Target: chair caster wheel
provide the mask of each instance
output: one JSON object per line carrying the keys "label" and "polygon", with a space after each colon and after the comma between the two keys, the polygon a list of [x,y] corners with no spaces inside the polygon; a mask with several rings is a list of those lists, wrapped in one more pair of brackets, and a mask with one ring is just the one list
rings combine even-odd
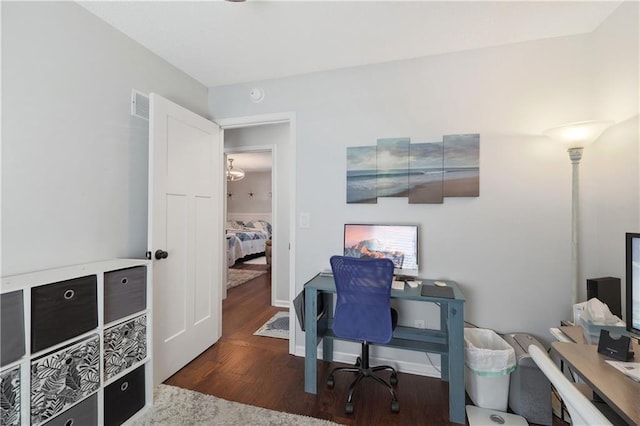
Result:
{"label": "chair caster wheel", "polygon": [[353,414],[354,412],[354,408],[353,403],[349,402],[346,405],[345,410],[346,414]]}
{"label": "chair caster wheel", "polygon": [[398,383],[398,379],[397,374],[396,375],[395,373],[390,376],[390,384],[395,385]]}
{"label": "chair caster wheel", "polygon": [[332,389],[334,387],[335,383],[333,375],[330,375],[327,380],[327,386]]}
{"label": "chair caster wheel", "polygon": [[355,364],[356,367],[360,367],[362,365],[361,358],[359,357],[357,357]]}
{"label": "chair caster wheel", "polygon": [[392,401],[391,406],[391,411],[395,413],[398,413],[399,411],[399,401],[395,400],[397,401]]}

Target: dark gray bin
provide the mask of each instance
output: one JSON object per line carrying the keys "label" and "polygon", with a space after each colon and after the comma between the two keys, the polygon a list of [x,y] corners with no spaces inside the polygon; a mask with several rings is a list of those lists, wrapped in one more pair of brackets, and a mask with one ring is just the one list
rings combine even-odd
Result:
{"label": "dark gray bin", "polygon": [[511,373],[509,389],[509,406],[513,412],[526,418],[527,422],[547,426],[552,425],[551,389],[551,385],[548,379],[535,363],[528,352],[529,345],[534,344],[546,352],[546,348],[531,335],[523,333],[512,333],[501,336],[514,348],[516,359],[516,370]]}
{"label": "dark gray bin", "polygon": [[96,393],[86,399],[68,410],[60,414],[56,417],[46,423],[46,426],[70,426],[93,425],[99,424],[98,419],[98,397]]}
{"label": "dark gray bin", "polygon": [[104,322],[109,323],[116,320],[136,313],[146,309],[146,266],[140,266],[136,267],[107,272],[104,275]]}
{"label": "dark gray bin", "polygon": [[23,290],[18,290],[0,295],[0,365],[4,366],[21,358],[26,353],[25,344],[24,313]]}
{"label": "dark gray bin", "polygon": [[34,353],[69,339],[96,328],[98,324],[97,299],[97,278],[95,274],[87,276],[45,285],[31,288],[31,351]]}

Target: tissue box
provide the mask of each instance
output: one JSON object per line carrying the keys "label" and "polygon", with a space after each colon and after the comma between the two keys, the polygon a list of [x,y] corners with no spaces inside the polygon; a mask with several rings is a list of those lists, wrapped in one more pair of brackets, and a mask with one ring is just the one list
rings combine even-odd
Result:
{"label": "tissue box", "polygon": [[626,327],[625,322],[621,321],[614,325],[608,325],[598,324],[579,318],[578,323],[582,328],[584,337],[586,342],[590,344],[599,344],[600,332],[601,330],[605,330],[609,331],[612,335],[621,335],[625,333]]}

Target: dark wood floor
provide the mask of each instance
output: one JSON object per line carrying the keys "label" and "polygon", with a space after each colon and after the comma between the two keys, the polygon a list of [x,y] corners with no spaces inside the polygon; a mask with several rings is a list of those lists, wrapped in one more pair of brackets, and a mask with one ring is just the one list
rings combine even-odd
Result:
{"label": "dark wood floor", "polygon": [[[326,377],[331,368],[343,364],[319,362],[319,387],[317,396],[304,392],[304,358],[288,355],[288,341],[282,339],[254,336],[254,332],[280,309],[270,306],[270,272],[245,284],[229,290],[227,299],[223,303],[223,331],[221,339],[214,345],[164,383],[212,395],[229,400],[280,411],[320,418],[348,425],[448,425],[448,384],[437,379],[400,373],[397,389],[400,408],[400,413],[392,413],[390,409],[391,396],[383,387],[370,380],[364,380],[354,397],[355,414],[346,416],[344,409],[348,387],[351,381],[351,375],[336,376],[336,384],[333,390],[326,388]],[[238,265],[237,268],[254,269],[266,269],[259,265]]]}

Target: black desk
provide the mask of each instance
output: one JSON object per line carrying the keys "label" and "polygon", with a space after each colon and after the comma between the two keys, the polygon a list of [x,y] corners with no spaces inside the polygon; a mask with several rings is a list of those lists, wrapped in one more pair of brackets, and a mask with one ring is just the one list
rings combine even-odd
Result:
{"label": "black desk", "polygon": [[[414,288],[406,286],[404,291],[391,290],[391,298],[420,301],[440,304],[441,320],[440,330],[422,329],[398,326],[394,331],[392,340],[384,346],[424,352],[441,354],[441,379],[449,382],[449,417],[451,422],[465,424],[464,346],[464,297],[454,281],[446,281],[454,290],[454,299],[421,296],[421,286]],[[339,338],[332,333],[333,309],[333,295],[336,291],[333,277],[320,274],[305,284],[305,392],[316,394],[317,390],[317,349],[319,342],[323,340],[323,361],[333,361],[333,340]],[[324,298],[325,314],[317,320],[317,305],[319,296]],[[424,284],[433,284],[433,280],[421,279]]]}

